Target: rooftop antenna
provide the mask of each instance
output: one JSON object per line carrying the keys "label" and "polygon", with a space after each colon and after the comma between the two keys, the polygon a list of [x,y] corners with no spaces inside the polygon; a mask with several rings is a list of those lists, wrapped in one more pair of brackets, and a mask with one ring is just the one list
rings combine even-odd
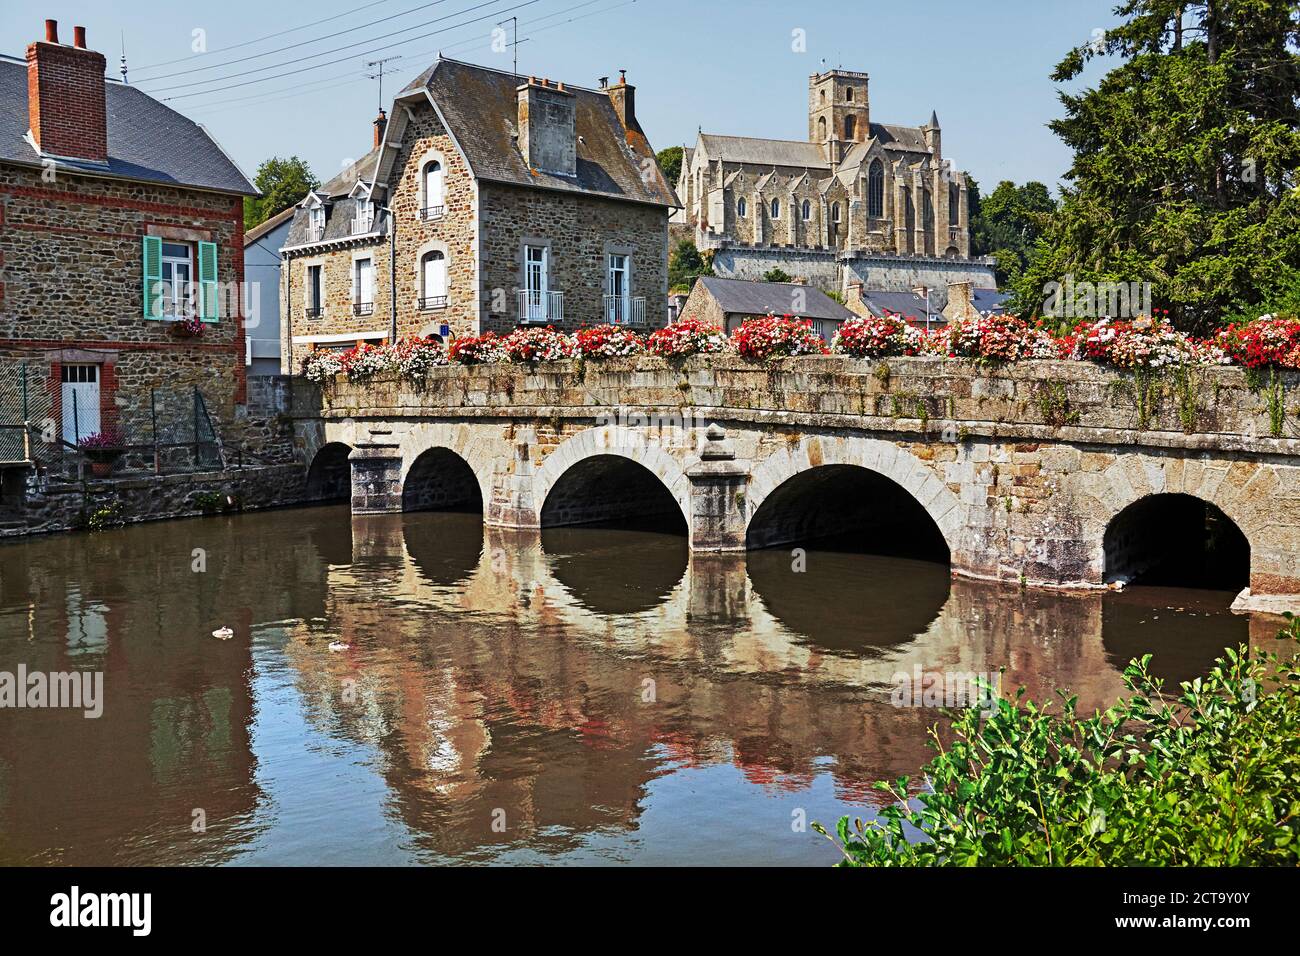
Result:
{"label": "rooftop antenna", "polygon": [[128,85],[128,69],[125,51],[124,30],[121,31],[121,46],[120,71],[123,83]]}
{"label": "rooftop antenna", "polygon": [[367,74],[368,78],[378,80],[379,109],[382,111],[384,107],[384,101],[382,88],[384,72],[384,67],[386,63],[402,58],[400,54],[389,57],[367,62],[367,67],[378,67],[377,73],[371,74]]}
{"label": "rooftop antenna", "polygon": [[510,45],[512,47],[513,61],[512,71],[516,82],[518,81],[518,43],[525,42],[530,38],[519,39],[517,35],[517,15],[506,20],[498,22],[496,26],[500,27],[506,22],[512,22],[512,41]]}

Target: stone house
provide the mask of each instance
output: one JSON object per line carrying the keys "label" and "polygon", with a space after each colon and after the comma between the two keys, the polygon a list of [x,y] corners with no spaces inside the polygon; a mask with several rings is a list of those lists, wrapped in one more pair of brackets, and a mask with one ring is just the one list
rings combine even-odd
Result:
{"label": "stone house", "polygon": [[813,329],[829,344],[841,322],[854,317],[854,313],[818,289],[799,283],[782,283],[703,276],[697,279],[681,311],[681,318],[697,319],[722,328],[729,334],[747,319],[763,317],[767,315],[795,315],[811,321]]}
{"label": "stone house", "polygon": [[673,218],[675,238],[689,238],[702,250],[713,250],[715,273],[735,278],[756,278],[776,267],[826,290],[846,293],[853,282],[884,291],[906,291],[919,285],[941,290],[950,282],[969,280],[982,287],[995,286],[990,260],[971,258],[966,176],[943,157],[941,127],[935,113],[920,127],[877,123],[871,116],[868,73],[835,69],[809,77],[807,142],[699,133],[694,147],[686,147],[677,189],[683,205]]}
{"label": "stone house", "polygon": [[[95,432],[118,429],[127,441],[148,440],[153,390],[184,396],[190,410],[196,388],[215,426],[231,422],[246,396],[245,346],[239,290],[243,280],[243,197],[257,194],[253,186],[204,129],[134,87],[105,78],[105,56],[86,47],[85,28],[76,27],[74,44],[59,43],[57,23],[47,19],[45,39],[28,45],[25,62],[0,58],[0,398],[5,425],[49,416],[66,443],[77,444]],[[183,319],[195,319],[201,334],[177,337]],[[15,382],[22,374],[22,407]]]}
{"label": "stone house", "polygon": [[283,251],[282,292],[286,319],[282,336],[287,368],[294,368],[308,350],[418,335],[448,337],[534,324],[567,328],[609,322],[653,329],[666,323],[668,216],[678,201],[635,117],[635,87],[625,82],[588,89],[441,58],[396,96],[390,112],[376,119],[372,150],[301,202]]}

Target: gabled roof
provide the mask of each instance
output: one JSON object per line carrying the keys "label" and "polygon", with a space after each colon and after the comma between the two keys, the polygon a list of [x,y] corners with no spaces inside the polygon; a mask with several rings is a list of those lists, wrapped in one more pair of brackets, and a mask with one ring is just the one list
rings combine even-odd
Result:
{"label": "gabled roof", "polygon": [[922,128],[890,125],[872,122],[869,127],[871,136],[877,139],[888,150],[905,150],[925,152],[929,151]]}
{"label": "gabled roof", "polygon": [[[258,191],[204,128],[134,87],[108,80],[105,88],[108,154],[107,164],[57,159],[57,168],[138,181],[144,181],[242,195],[258,196]],[[40,166],[43,157],[25,137],[29,131],[28,70],[24,64],[0,59],[0,161]]]}
{"label": "gabled roof", "polygon": [[517,147],[518,87],[522,81],[514,74],[442,57],[401,92],[399,101],[426,93],[434,102],[477,179],[567,192],[586,193],[656,205],[678,207],[682,204],[660,172],[647,184],[640,173],[647,158],[657,172],[653,151],[638,123],[625,130],[607,92],[566,85],[575,98],[575,124],[577,167],[575,178],[529,169]]}
{"label": "gabled roof", "polygon": [[698,143],[699,147],[711,161],[722,160],[729,162],[766,166],[782,166],[823,170],[830,169],[820,145],[811,142],[718,135],[700,133]]}
{"label": "gabled roof", "polygon": [[[916,321],[925,321],[927,312],[925,299],[911,291],[864,290],[861,294],[864,302],[873,314],[880,316],[888,312]],[[932,314],[937,315],[939,309],[930,309]]]}
{"label": "gabled roof", "polygon": [[843,321],[853,317],[853,313],[818,289],[802,284],[744,280],[707,276],[697,279],[697,288],[701,286],[719,305],[724,313],[762,315],[770,312],[777,315],[793,313],[792,303],[797,292],[804,295],[805,307],[797,312],[803,318]]}
{"label": "gabled roof", "polygon": [[316,190],[320,194],[330,197],[348,196],[359,180],[372,181],[376,172],[376,167],[381,148],[376,147],[344,168],[336,175]]}
{"label": "gabled roof", "polygon": [[258,241],[281,225],[292,219],[297,210],[297,205],[291,205],[248,231],[244,234],[244,243],[246,247]]}

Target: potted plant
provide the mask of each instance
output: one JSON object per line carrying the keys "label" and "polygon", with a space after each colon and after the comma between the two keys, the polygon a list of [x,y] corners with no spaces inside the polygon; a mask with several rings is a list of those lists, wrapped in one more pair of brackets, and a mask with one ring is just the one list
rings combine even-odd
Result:
{"label": "potted plant", "polygon": [[96,477],[108,477],[111,473],[114,462],[125,452],[124,442],[120,433],[115,429],[108,428],[93,434],[82,440],[79,447],[91,462],[92,474]]}
{"label": "potted plant", "polygon": [[204,323],[196,317],[173,320],[170,324],[170,330],[173,336],[180,338],[194,338],[201,337],[205,330]]}

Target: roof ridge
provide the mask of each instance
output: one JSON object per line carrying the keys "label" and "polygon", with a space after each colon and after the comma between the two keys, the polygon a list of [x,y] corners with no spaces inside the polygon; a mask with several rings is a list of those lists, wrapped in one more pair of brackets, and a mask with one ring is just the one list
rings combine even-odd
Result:
{"label": "roof ridge", "polygon": [[[439,62],[445,62],[493,73],[504,76],[511,76],[517,79],[525,75],[523,74],[480,64],[439,55],[438,59],[432,66]],[[565,82],[565,89],[601,94],[607,94],[606,90],[592,88],[570,83],[561,79],[559,82]],[[528,74],[533,77],[537,74]]]}

